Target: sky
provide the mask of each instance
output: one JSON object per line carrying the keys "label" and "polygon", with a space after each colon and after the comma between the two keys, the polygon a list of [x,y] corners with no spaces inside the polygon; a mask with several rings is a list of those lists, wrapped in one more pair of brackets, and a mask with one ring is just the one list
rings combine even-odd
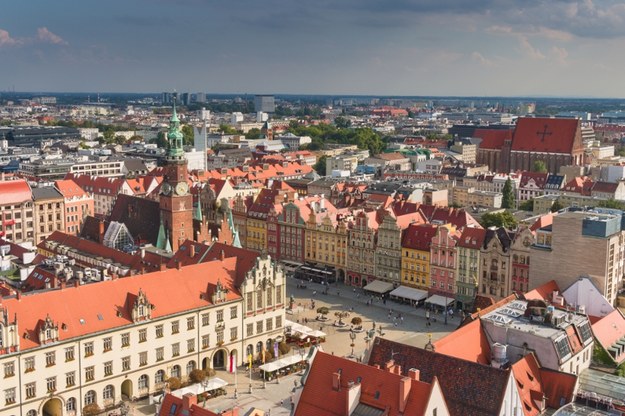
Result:
{"label": "sky", "polygon": [[3,2],[0,14],[0,90],[67,92],[157,92],[164,91],[251,94],[405,95],[625,97],[625,2],[619,0],[289,0],[28,0]]}

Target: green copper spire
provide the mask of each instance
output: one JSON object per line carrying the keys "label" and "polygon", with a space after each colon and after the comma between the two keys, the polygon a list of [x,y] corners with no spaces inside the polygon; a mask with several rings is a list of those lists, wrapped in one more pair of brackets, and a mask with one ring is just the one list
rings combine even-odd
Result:
{"label": "green copper spire", "polygon": [[195,220],[202,221],[203,217],[201,207],[199,200],[194,211],[193,218]]}
{"label": "green copper spire", "polygon": [[164,250],[166,245],[166,234],[162,219],[163,218],[161,218],[156,245],[158,249]]}
{"label": "green copper spire", "polygon": [[172,116],[170,120],[170,124],[169,129],[167,136],[169,144],[168,157],[175,158],[179,158],[184,156],[183,143],[183,135],[180,129],[180,122],[176,110],[175,103],[174,103]]}
{"label": "green copper spire", "polygon": [[235,229],[234,234],[234,236],[232,246],[238,248],[242,248],[242,245],[240,239],[238,230]]}
{"label": "green copper spire", "polygon": [[166,245],[164,249],[164,250],[168,252],[172,252],[172,246],[168,234],[166,240]]}

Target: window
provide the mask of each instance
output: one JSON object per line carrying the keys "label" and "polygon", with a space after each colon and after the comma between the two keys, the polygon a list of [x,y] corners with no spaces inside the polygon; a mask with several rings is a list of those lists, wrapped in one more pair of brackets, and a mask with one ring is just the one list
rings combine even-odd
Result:
{"label": "window", "polygon": [[14,376],[15,372],[15,365],[13,361],[12,361],[4,364],[4,376],[5,378]]}
{"label": "window", "polygon": [[69,398],[66,403],[66,411],[68,412],[75,411],[76,409],[76,399],[72,397],[73,398]]}
{"label": "window", "polygon": [[163,336],[163,325],[157,325],[155,328],[155,334],[156,338],[162,338]]}
{"label": "window", "polygon": [[180,378],[181,374],[181,369],[179,365],[174,365],[172,368],[171,372],[171,376],[173,377]]}
{"label": "window", "polygon": [[140,378],[139,376],[139,389],[147,389],[148,387],[148,377],[146,374],[142,374]]}
{"label": "window", "polygon": [[172,334],[175,334],[179,333],[179,321],[173,321],[171,325],[172,327]]}
{"label": "window", "polygon": [[25,385],[25,390],[26,398],[32,398],[36,396],[36,383],[32,382]]}
{"label": "window", "polygon": [[95,391],[91,390],[87,392],[84,397],[84,404],[87,405],[93,404],[96,403],[96,395]]}
{"label": "window", "polygon": [[139,341],[140,343],[148,341],[147,340],[147,329],[144,328],[139,330]]}
{"label": "window", "polygon": [[139,360],[140,366],[144,366],[148,364],[147,352],[141,352],[139,355]]}
{"label": "window", "polygon": [[160,347],[156,349],[156,361],[162,361],[164,358],[164,348],[162,347]]}
{"label": "window", "polygon": [[249,323],[246,327],[246,336],[249,337],[253,335],[253,324]]}
{"label": "window", "polygon": [[75,372],[71,371],[73,372],[70,372],[66,373],[66,387],[71,387],[75,385]]}
{"label": "window", "polygon": [[25,372],[30,372],[35,370],[35,358],[33,357],[27,357],[29,358],[25,358],[24,363],[25,368]]}
{"label": "window", "polygon": [[179,343],[176,343],[172,344],[172,356],[174,356],[175,357],[180,355],[180,348]]}
{"label": "window", "polygon": [[155,383],[162,383],[164,380],[165,376],[165,372],[162,370],[158,370],[155,374]]}
{"label": "window", "polygon": [[253,297],[251,293],[248,293],[246,296],[246,310],[249,311],[253,310]]}
{"label": "window", "polygon": [[262,320],[257,322],[257,326],[256,333],[259,334],[263,332],[263,322]]}
{"label": "window", "polygon": [[202,314],[202,318],[201,316],[202,322],[202,326],[208,326],[209,324],[209,313]]}
{"label": "window", "polygon": [[129,371],[131,366],[130,357],[131,356],[127,356],[122,358],[122,371]]}
{"label": "window", "polygon": [[46,384],[48,394],[49,393],[56,391],[56,377],[50,377],[46,379]]}
{"label": "window", "polygon": [[271,306],[273,303],[273,296],[272,289],[273,288],[269,287],[266,292],[267,306]]}
{"label": "window", "polygon": [[85,368],[85,380],[88,381],[93,381],[95,378],[95,371],[94,366],[90,366]]}
{"label": "window", "polygon": [[187,330],[193,330],[195,327],[195,321],[194,317],[188,317],[187,320]]}
{"label": "window", "polygon": [[189,339],[187,342],[187,349],[189,353],[196,351],[195,350],[195,339],[193,338],[194,339]]}
{"label": "window", "polygon": [[130,344],[130,335],[129,333],[125,333],[121,335],[121,339],[122,347],[128,347]]}
{"label": "window", "polygon": [[237,308],[238,307],[234,306],[230,308],[230,318],[233,319],[237,318]]}
{"label": "window", "polygon": [[276,319],[276,328],[281,328],[282,326],[282,316],[277,316]]}
{"label": "window", "polygon": [[86,342],[84,345],[85,357],[88,357],[93,355],[94,353],[94,346],[93,342]]}
{"label": "window", "polygon": [[191,372],[195,370],[196,364],[195,366],[195,361],[189,361],[186,366],[186,374],[189,375],[190,375]]}
{"label": "window", "polygon": [[217,332],[217,343],[223,343],[224,341],[224,334],[223,330],[221,330]]}
{"label": "window", "polygon": [[48,352],[45,354],[46,362],[46,367],[54,366],[55,364],[56,359],[56,355],[54,351],[50,352]]}
{"label": "window", "polygon": [[103,339],[103,346],[104,352],[107,352],[112,350],[112,337],[108,337]]}
{"label": "window", "polygon": [[230,336],[232,342],[238,338],[238,328],[236,327],[230,329],[231,333]]}
{"label": "window", "polygon": [[277,285],[275,288],[276,298],[276,304],[282,304],[282,287],[281,285]]}
{"label": "window", "polygon": [[103,399],[105,400],[109,400],[114,398],[114,388],[112,385],[108,385],[104,388],[103,393]]}
{"label": "window", "polygon": [[6,405],[10,405],[15,403],[16,399],[16,390],[15,388],[12,388],[4,390],[5,402]]}
{"label": "window", "polygon": [[223,309],[222,310],[218,310],[216,313],[217,315],[217,319],[216,317],[217,322],[222,322],[224,320],[223,315]]}
{"label": "window", "polygon": [[273,320],[272,318],[268,318],[266,321],[266,331],[269,331],[273,330]]}
{"label": "window", "polygon": [[113,374],[113,366],[112,361],[109,361],[104,363],[104,374],[105,376],[109,376]]}
{"label": "window", "polygon": [[258,309],[262,309],[263,305],[263,299],[262,294],[263,292],[259,290],[257,293],[256,308]]}
{"label": "window", "polygon": [[205,349],[209,347],[209,335],[206,335],[202,336],[202,349]]}

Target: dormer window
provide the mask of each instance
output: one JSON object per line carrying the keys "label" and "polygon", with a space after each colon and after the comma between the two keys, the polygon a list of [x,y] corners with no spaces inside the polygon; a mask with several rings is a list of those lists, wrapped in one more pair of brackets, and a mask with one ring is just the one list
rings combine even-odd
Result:
{"label": "dormer window", "polygon": [[133,322],[137,322],[151,319],[151,312],[153,308],[154,310],[154,305],[150,304],[145,293],[140,289],[137,297],[134,302],[132,312],[132,316]]}

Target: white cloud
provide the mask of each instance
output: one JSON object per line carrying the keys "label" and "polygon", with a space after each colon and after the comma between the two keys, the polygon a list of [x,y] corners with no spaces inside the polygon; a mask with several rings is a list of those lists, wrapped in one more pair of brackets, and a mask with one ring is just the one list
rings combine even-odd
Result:
{"label": "white cloud", "polygon": [[48,43],[58,45],[67,45],[68,43],[61,37],[48,30],[47,27],[42,27],[37,29],[37,40],[44,43]]}
{"label": "white cloud", "polygon": [[528,57],[534,60],[541,60],[546,58],[539,49],[534,47],[528,40],[526,36],[519,36],[519,42],[522,52]]}
{"label": "white cloud", "polygon": [[552,54],[557,62],[561,64],[566,65],[567,63],[567,59],[569,54],[567,50],[565,48],[561,48],[556,46],[553,46],[551,50]]}
{"label": "white cloud", "polygon": [[19,39],[13,38],[10,35],[8,31],[1,29],[0,30],[0,47],[9,46],[15,46],[21,44],[21,42]]}
{"label": "white cloud", "polygon": [[474,61],[479,63],[484,66],[490,66],[494,65],[492,61],[486,58],[480,53],[476,51],[473,51],[471,55],[471,59]]}

